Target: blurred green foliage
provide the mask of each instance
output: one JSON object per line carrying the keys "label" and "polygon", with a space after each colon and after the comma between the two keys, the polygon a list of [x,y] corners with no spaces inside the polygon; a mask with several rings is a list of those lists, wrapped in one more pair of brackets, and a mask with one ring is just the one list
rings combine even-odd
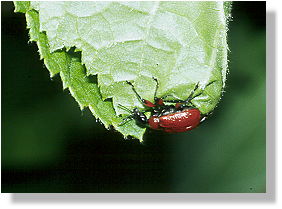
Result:
{"label": "blurred green foliage", "polygon": [[9,2],[1,2],[2,16],[2,154],[2,192],[265,192],[266,187],[265,130],[266,120],[265,97],[265,2],[235,2],[233,6],[233,20],[230,24],[229,39],[230,54],[229,59],[230,73],[228,77],[226,91],[221,101],[211,117],[198,128],[190,132],[170,135],[160,132],[150,131],[146,133],[144,145],[135,140],[124,140],[119,133],[107,130],[95,120],[88,110],[81,112],[77,104],[67,91],[63,91],[61,82],[56,77],[52,80],[39,57],[35,43],[28,44],[28,37],[24,15],[13,13],[13,4]]}

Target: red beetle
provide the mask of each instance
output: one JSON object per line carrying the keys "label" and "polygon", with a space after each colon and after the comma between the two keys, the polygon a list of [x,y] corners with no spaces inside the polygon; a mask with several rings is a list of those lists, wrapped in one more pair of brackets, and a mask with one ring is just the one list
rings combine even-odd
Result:
{"label": "red beetle", "polygon": [[[134,108],[132,111],[125,107],[119,104],[119,107],[131,113],[131,115],[125,118],[121,125],[129,120],[134,119],[140,127],[144,127],[148,126],[152,129],[159,130],[172,133],[183,132],[191,130],[197,127],[205,118],[201,114],[199,110],[191,105],[191,100],[199,95],[194,96],[194,93],[198,87],[198,83],[187,99],[183,101],[181,100],[176,100],[166,101],[162,98],[157,98],[155,93],[155,102],[153,103],[147,100],[143,99],[137,92],[131,82],[127,81],[127,83],[131,85],[133,90],[136,94],[138,98],[148,110],[143,112],[141,112],[138,108]],[[152,116],[148,119],[144,113],[150,111]],[[175,103],[175,105],[165,105],[164,102]],[[157,85],[158,89],[158,83],[156,79]]]}

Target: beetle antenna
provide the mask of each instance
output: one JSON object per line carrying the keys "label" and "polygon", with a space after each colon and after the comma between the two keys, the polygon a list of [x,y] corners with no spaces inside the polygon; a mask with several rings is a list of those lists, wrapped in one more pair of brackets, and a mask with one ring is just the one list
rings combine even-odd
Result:
{"label": "beetle antenna", "polygon": [[141,99],[143,98],[139,95],[134,86],[130,81],[126,81],[127,83],[127,84],[131,85],[133,90],[137,96],[139,100],[142,104],[144,103],[144,99]]}
{"label": "beetle antenna", "polygon": [[128,112],[128,113],[132,113],[132,111],[126,107],[120,104],[118,104],[118,107]]}
{"label": "beetle antenna", "polygon": [[157,86],[156,84],[156,87],[154,95],[154,99],[158,98],[156,96],[159,86],[159,83],[157,79],[158,78],[152,77],[156,82]]}

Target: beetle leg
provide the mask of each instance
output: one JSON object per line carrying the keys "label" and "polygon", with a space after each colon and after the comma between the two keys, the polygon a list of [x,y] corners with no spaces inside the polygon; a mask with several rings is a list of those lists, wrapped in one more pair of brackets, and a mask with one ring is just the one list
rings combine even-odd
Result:
{"label": "beetle leg", "polygon": [[[185,100],[184,103],[188,103],[193,99],[200,95],[202,92],[198,93],[199,94],[194,95],[195,91],[197,90],[199,86],[199,82],[198,82],[194,89],[189,96],[188,99]],[[206,85],[206,87],[214,83],[215,82],[217,81],[212,81]]]}
{"label": "beetle leg", "polygon": [[125,124],[134,118],[133,117],[132,115],[128,115],[130,116],[125,117],[122,122],[117,125],[120,126],[121,126]]}
{"label": "beetle leg", "polygon": [[133,113],[131,110],[126,107],[122,105],[118,104],[118,107],[126,111],[132,115],[130,115],[124,118],[122,122],[117,125],[120,126],[121,126],[125,124],[129,121],[133,119],[132,113]]}
{"label": "beetle leg", "polygon": [[189,96],[186,100],[164,100],[164,98],[169,96],[171,95],[168,95],[162,98],[164,102],[167,102],[176,103],[176,106],[174,106],[178,109],[180,106],[179,102],[180,103],[184,103],[186,104],[190,102],[191,100],[200,95],[200,93],[196,95],[194,95],[195,91],[198,89],[199,83],[200,82],[198,82],[195,87],[192,91]]}
{"label": "beetle leg", "polygon": [[200,95],[200,93],[196,95],[194,95],[195,91],[197,90],[199,86],[199,82],[198,82],[195,87],[192,91],[189,96],[183,103],[189,103],[191,100]]}
{"label": "beetle leg", "polygon": [[215,81],[216,83],[215,79],[214,81],[212,81],[206,85],[206,87],[214,83]]}
{"label": "beetle leg", "polygon": [[181,104],[187,104],[193,99],[201,94],[201,92],[195,95],[194,94],[196,90],[197,90],[199,86],[199,82],[198,82],[195,87],[192,91],[187,99],[183,101],[184,100],[175,100],[169,101],[177,104],[175,106],[177,109],[182,108],[183,105]]}
{"label": "beetle leg", "polygon": [[207,116],[206,118],[205,116],[201,118],[200,123],[201,123],[206,120]]}
{"label": "beetle leg", "polygon": [[135,119],[138,124],[143,126],[147,125],[148,121],[148,119],[144,113],[145,112],[141,112],[138,108],[134,108],[133,111],[131,111],[126,107],[119,104],[118,106],[122,109],[130,113],[130,115],[124,118],[122,122],[117,125],[121,126],[125,124],[129,121],[133,119]]}
{"label": "beetle leg", "polygon": [[182,103],[185,101],[183,100],[166,100],[165,98],[172,96],[173,95],[167,95],[161,98],[163,101],[164,102],[177,103]]}
{"label": "beetle leg", "polygon": [[164,102],[175,103],[184,103],[186,101],[182,100],[163,100]]}

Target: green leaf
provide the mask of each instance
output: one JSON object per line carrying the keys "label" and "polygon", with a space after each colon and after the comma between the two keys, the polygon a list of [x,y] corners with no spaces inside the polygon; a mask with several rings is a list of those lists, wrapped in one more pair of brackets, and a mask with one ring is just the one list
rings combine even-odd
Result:
{"label": "green leaf", "polygon": [[129,114],[118,107],[118,103],[133,110],[134,106],[142,109],[143,107],[130,86],[125,81],[132,81],[136,89],[143,98],[152,101],[157,87],[154,78],[158,80],[159,85],[157,93],[158,98],[166,96],[171,99],[186,99],[198,83],[200,85],[195,94],[201,93],[192,100],[193,105],[199,109],[202,114],[208,114],[215,108],[221,97],[225,83],[227,71],[227,46],[226,39],[227,23],[230,11],[230,5],[219,2],[51,2],[19,2],[15,2],[16,11],[25,12],[30,33],[31,40],[37,42],[40,54],[52,77],[59,72],[62,79],[64,88],[68,88],[73,96],[82,108],[89,107],[95,117],[100,119],[107,128],[112,125],[125,136],[131,135],[142,140],[145,129],[139,127],[132,120],[124,125],[118,126],[122,119],[119,114]]}
{"label": "green leaf", "polygon": [[[50,72],[51,76],[55,75],[56,73],[60,73],[63,82],[64,88],[68,88],[73,96],[80,105],[81,109],[85,107],[89,107],[95,117],[100,119],[107,129],[111,125],[112,125],[125,136],[131,135],[142,140],[143,135],[145,130],[137,128],[133,121],[123,126],[117,126],[122,120],[116,116],[111,102],[102,100],[100,95],[99,90],[97,83],[92,82],[89,78],[85,76],[85,70],[83,66],[79,61],[76,55],[71,54],[63,51],[59,52],[50,53],[48,42],[47,38],[45,34],[39,31],[39,18],[38,14],[35,10],[31,10],[26,13],[27,24],[29,29],[30,39],[32,41],[36,41],[38,46],[41,57],[44,59],[44,62]],[[17,2],[18,5],[21,2]]]}
{"label": "green leaf", "polygon": [[14,2],[15,8],[15,12],[20,12],[24,13],[28,11],[30,7],[30,2],[26,1],[23,1],[19,2]]}

